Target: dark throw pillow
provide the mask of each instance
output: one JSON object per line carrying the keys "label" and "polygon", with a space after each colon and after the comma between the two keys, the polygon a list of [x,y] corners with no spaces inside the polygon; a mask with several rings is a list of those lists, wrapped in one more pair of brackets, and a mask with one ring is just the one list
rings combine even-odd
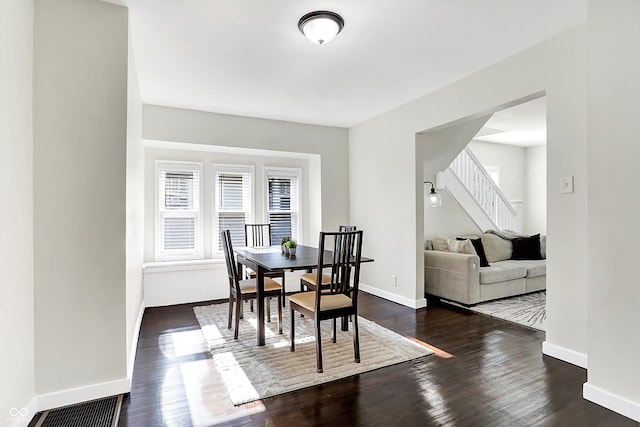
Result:
{"label": "dark throw pillow", "polygon": [[[475,239],[469,239],[471,242],[480,260],[480,267],[489,267],[490,265],[487,259],[482,241],[479,237]],[[466,240],[467,238],[458,237],[457,240]]]}
{"label": "dark throw pillow", "polygon": [[540,245],[540,234],[536,234],[528,237],[520,237],[512,239],[513,247],[513,253],[511,259],[518,260],[538,260],[543,259],[541,254]]}

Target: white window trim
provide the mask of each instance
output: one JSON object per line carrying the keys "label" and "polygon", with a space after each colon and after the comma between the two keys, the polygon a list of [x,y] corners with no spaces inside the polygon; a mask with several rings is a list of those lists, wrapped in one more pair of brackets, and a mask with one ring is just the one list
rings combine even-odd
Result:
{"label": "white window trim", "polygon": [[245,223],[250,223],[254,221],[255,215],[255,165],[223,164],[213,164],[212,185],[211,214],[211,229],[212,233],[211,238],[212,259],[220,259],[224,257],[223,251],[218,248],[219,232],[218,219],[217,215],[218,211],[217,176],[219,172],[234,174],[243,174],[248,173],[251,175],[250,192],[249,199],[251,203],[251,207],[248,212],[248,216],[245,220]]}
{"label": "white window trim", "polygon": [[[156,160],[155,165],[155,190],[154,213],[155,218],[154,237],[154,248],[156,261],[196,260],[195,259],[204,259],[203,234],[203,220],[202,216],[203,210],[203,163],[199,162],[176,161],[164,160]],[[162,216],[160,200],[160,173],[161,169],[180,171],[198,171],[199,175],[199,180],[198,185],[199,189],[198,194],[197,228],[195,231],[196,249],[187,251],[167,251],[162,249],[162,231],[161,222]]]}
{"label": "white window trim", "polygon": [[298,181],[296,204],[297,211],[297,232],[296,236],[291,236],[291,238],[299,242],[301,241],[301,236],[303,235],[302,212],[302,206],[301,195],[303,194],[302,169],[300,168],[278,167],[266,166],[264,169],[264,182],[263,180],[264,188],[264,218],[269,219],[269,176],[274,175],[296,177]]}

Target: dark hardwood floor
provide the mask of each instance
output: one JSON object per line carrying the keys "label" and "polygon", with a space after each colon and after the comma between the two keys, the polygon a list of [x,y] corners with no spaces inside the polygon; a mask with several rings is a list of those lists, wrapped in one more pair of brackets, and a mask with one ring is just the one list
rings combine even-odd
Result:
{"label": "dark hardwood floor", "polygon": [[146,309],[144,316],[138,346],[131,394],[125,397],[119,427],[212,425],[261,426],[348,425],[387,426],[639,426],[636,422],[582,399],[582,386],[586,379],[585,370],[543,355],[540,350],[545,333],[456,308],[438,305],[417,311],[362,293],[360,315],[403,335],[416,338],[451,354],[451,358],[432,356],[237,407],[233,406],[227,397],[225,388],[204,345],[192,307],[204,303]]}

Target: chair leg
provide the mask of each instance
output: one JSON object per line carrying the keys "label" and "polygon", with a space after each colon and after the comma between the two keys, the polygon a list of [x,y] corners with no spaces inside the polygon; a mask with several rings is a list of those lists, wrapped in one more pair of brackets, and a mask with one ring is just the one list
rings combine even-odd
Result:
{"label": "chair leg", "polygon": [[295,321],[294,310],[292,307],[290,310],[290,351],[295,351]]}
{"label": "chair leg", "polygon": [[356,363],[360,363],[360,359],[359,338],[359,332],[358,328],[357,315],[353,315],[353,325],[354,347],[354,351],[355,361]]}
{"label": "chair leg", "polygon": [[281,334],[283,333],[282,316],[282,312],[283,308],[284,307],[279,304],[278,305],[278,333]]}
{"label": "chair leg", "polygon": [[[267,320],[270,324],[271,320],[271,313],[270,309],[271,303],[271,297],[270,297],[266,299],[266,306]],[[278,306],[279,304],[279,296],[278,298]]]}
{"label": "chair leg", "polygon": [[282,286],[281,303],[282,307],[285,307],[286,304],[285,299],[285,280],[286,272],[283,271],[282,280]]}
{"label": "chair leg", "polygon": [[320,323],[319,317],[316,317],[315,322],[315,329],[316,345],[317,367],[317,373],[323,373],[322,358],[322,346],[321,342]]}
{"label": "chair leg", "polygon": [[[304,292],[305,285],[303,283],[302,278],[300,281],[300,292]],[[304,317],[305,316],[301,313],[300,312],[300,317]]]}
{"label": "chair leg", "polygon": [[239,325],[241,314],[243,303],[242,299],[238,297],[236,305],[236,317],[235,322],[234,339],[238,339],[239,331]]}
{"label": "chair leg", "polygon": [[336,343],[336,325],[337,323],[336,318],[333,318],[332,321],[332,334],[331,339],[332,337],[332,343]]}
{"label": "chair leg", "polygon": [[230,295],[229,300],[229,304],[228,323],[228,329],[231,329],[232,323],[232,316],[234,300],[232,295]]}
{"label": "chair leg", "polygon": [[253,300],[252,298],[249,302],[250,306],[250,311],[253,312],[254,310]]}

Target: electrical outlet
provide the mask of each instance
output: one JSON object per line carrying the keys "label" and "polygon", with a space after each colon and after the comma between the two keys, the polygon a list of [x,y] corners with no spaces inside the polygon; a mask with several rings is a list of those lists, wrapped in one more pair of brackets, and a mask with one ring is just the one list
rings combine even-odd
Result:
{"label": "electrical outlet", "polygon": [[397,275],[393,274],[395,275],[390,276],[392,277],[392,286],[397,287],[398,284]]}

